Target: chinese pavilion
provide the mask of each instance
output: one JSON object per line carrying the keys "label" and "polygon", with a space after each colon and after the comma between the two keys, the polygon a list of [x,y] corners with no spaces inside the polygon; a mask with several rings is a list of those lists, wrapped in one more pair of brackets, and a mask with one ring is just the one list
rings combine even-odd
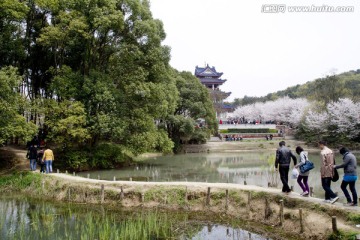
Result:
{"label": "chinese pavilion", "polygon": [[221,91],[219,87],[227,81],[227,80],[220,78],[224,74],[221,72],[217,72],[215,68],[216,67],[211,67],[207,64],[204,68],[196,66],[195,71],[195,75],[201,82],[204,85],[208,88],[211,97],[213,101],[215,110],[216,111],[216,115],[217,119],[226,118],[227,113],[233,111],[233,107],[225,104],[223,102],[226,98],[230,96],[231,92],[227,92]]}

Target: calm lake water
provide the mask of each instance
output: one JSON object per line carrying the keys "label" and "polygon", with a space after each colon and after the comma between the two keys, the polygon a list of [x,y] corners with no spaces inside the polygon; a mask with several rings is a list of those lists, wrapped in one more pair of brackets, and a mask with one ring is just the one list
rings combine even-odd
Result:
{"label": "calm lake water", "polygon": [[37,202],[33,200],[28,200],[23,197],[9,198],[2,197],[0,200],[0,239],[96,239],[107,240],[116,239],[137,240],[148,239],[152,240],[163,239],[179,239],[184,240],[191,239],[196,240],[211,239],[238,239],[236,240],[251,239],[261,240],[270,239],[238,228],[207,222],[198,221],[181,212],[182,214],[151,211],[143,212],[128,212],[106,209],[99,206],[84,206],[63,204],[59,205],[52,204],[48,202]]}
{"label": "calm lake water", "polygon": [[[120,169],[86,172],[77,174],[86,178],[89,173],[90,177],[95,179],[99,177],[106,180],[113,180],[114,176],[118,180],[129,180],[131,177],[133,181],[177,181],[216,182],[244,184],[244,180],[249,185],[254,185],[267,187],[269,182],[275,187],[279,188],[282,186],[278,175],[273,170],[275,154],[272,150],[272,152],[250,152],[228,153],[208,153],[190,154],[174,155],[151,158],[136,166]],[[309,154],[309,159],[314,162],[316,168],[311,171],[309,178],[309,185],[314,188],[315,197],[324,197],[324,192],[321,186],[320,171],[320,158],[318,153]],[[339,196],[343,196],[340,185],[344,170],[340,169],[339,172],[340,176],[340,180],[332,185],[333,190],[339,193]],[[296,181],[290,178],[289,185],[293,185],[296,192],[302,192]],[[335,159],[339,165],[342,161],[342,157],[338,154]],[[360,188],[358,183],[357,189],[359,192]]]}

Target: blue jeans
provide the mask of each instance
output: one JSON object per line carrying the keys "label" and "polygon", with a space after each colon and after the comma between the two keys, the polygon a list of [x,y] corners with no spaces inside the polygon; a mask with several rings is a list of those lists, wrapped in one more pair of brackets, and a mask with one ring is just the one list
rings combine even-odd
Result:
{"label": "blue jeans", "polygon": [[50,160],[45,160],[46,169],[46,173],[52,173],[52,162],[54,161]]}
{"label": "blue jeans", "polygon": [[36,169],[36,159],[30,159],[30,167],[31,171],[35,171]]}

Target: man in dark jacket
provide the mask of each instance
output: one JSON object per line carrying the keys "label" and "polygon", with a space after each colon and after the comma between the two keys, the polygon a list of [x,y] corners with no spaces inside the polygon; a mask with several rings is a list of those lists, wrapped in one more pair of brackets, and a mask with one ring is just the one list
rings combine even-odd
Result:
{"label": "man in dark jacket", "polygon": [[[343,156],[343,164],[334,166],[334,168],[338,169],[340,168],[344,168],[344,175],[343,180],[341,184],[341,188],[347,200],[347,205],[350,206],[357,206],[358,202],[357,191],[356,193],[355,183],[357,179],[357,162],[356,158],[347,148],[343,147],[340,150],[340,154],[344,155]],[[347,189],[348,184],[353,197],[351,200],[351,198]]]}
{"label": "man in dark jacket", "polygon": [[30,167],[31,171],[35,171],[36,169],[37,152],[37,148],[36,148],[34,143],[33,142],[28,150],[27,157],[30,161]]}
{"label": "man in dark jacket", "polygon": [[287,193],[287,194],[291,192],[291,190],[288,184],[288,177],[291,159],[292,158],[294,163],[294,167],[297,163],[297,160],[295,155],[292,153],[290,149],[285,146],[287,144],[283,141],[282,140],[279,144],[279,148],[277,149],[276,154],[275,167],[276,171],[279,171],[281,180],[283,185],[282,190],[283,193]]}

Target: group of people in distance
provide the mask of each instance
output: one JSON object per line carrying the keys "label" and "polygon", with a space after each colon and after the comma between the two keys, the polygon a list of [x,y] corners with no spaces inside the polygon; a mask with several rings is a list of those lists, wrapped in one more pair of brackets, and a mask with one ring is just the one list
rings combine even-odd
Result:
{"label": "group of people in distance", "polygon": [[[358,202],[357,193],[355,188],[355,184],[357,180],[357,163],[355,155],[350,152],[347,148],[341,147],[339,151],[343,158],[343,163],[339,165],[335,165],[335,156],[333,151],[327,147],[327,143],[321,140],[318,144],[321,151],[320,156],[321,164],[320,173],[322,186],[325,192],[325,202],[333,204],[340,198],[331,190],[331,182],[334,181],[334,175],[336,175],[335,169],[344,168],[344,176],[341,184],[341,188],[347,200],[346,206],[357,206]],[[296,147],[296,152],[299,156],[301,160],[297,164],[297,158],[286,145],[285,141],[281,141],[276,152],[275,169],[279,172],[281,181],[283,185],[282,192],[286,194],[290,194],[291,190],[288,184],[288,178],[290,167],[291,159],[293,160],[295,169],[298,169],[308,161],[309,161],[308,154],[301,146]],[[299,175],[296,180],[303,191],[300,196],[309,196],[310,190],[309,191],[308,179],[310,171],[304,172],[299,171]],[[348,185],[352,194],[352,198],[347,189]]]}
{"label": "group of people in distance", "polygon": [[54,155],[52,150],[50,148],[46,148],[45,152],[42,147],[37,148],[37,147],[35,143],[31,143],[29,149],[28,147],[27,157],[30,161],[30,170],[32,171],[36,171],[37,167],[37,162],[40,166],[40,172],[43,173],[52,173],[52,164],[54,159]]}

